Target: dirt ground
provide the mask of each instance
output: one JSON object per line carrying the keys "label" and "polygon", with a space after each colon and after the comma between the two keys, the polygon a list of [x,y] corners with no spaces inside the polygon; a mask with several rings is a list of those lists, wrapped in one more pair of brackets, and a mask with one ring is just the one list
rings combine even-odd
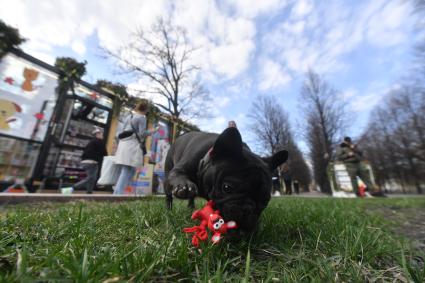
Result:
{"label": "dirt ground", "polygon": [[411,244],[418,253],[410,259],[420,266],[423,266],[425,259],[425,208],[411,208],[389,207],[378,207],[380,208],[368,209],[370,213],[377,213],[382,214],[382,216],[394,223],[393,230],[395,234],[401,235],[411,240]]}
{"label": "dirt ground", "polygon": [[415,247],[419,249],[425,253],[425,208],[405,208],[401,209],[399,208],[396,210],[392,209],[392,213],[390,218],[395,218],[395,223],[398,223],[398,225],[394,227],[395,231],[403,235],[412,240]]}

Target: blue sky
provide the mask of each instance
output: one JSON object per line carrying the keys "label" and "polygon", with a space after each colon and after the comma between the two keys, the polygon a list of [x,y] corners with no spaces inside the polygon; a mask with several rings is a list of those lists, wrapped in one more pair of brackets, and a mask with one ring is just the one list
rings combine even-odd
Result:
{"label": "blue sky", "polygon": [[25,52],[53,64],[55,56],[69,56],[88,61],[86,80],[92,82],[103,78],[135,86],[141,82],[116,75],[113,64],[101,57],[100,47],[114,49],[127,40],[129,35],[136,27],[147,28],[160,16],[168,16],[173,23],[186,27],[192,45],[199,47],[194,59],[202,68],[202,80],[214,99],[214,119],[193,121],[203,130],[218,132],[225,128],[228,120],[236,120],[245,140],[252,144],[254,140],[248,129],[249,121],[246,117],[249,112],[252,101],[259,95],[271,96],[288,111],[294,131],[298,134],[303,118],[298,108],[301,102],[299,95],[306,70],[312,68],[321,74],[340,92],[339,97],[346,102],[356,118],[355,122],[346,134],[355,136],[361,133],[374,106],[382,102],[386,93],[397,87],[412,61],[413,46],[418,36],[410,1],[405,0],[319,1],[236,0],[222,1],[207,0],[201,1],[131,0],[90,0],[42,0],[38,1],[22,0],[0,0],[0,18],[18,29],[29,40],[22,47]]}

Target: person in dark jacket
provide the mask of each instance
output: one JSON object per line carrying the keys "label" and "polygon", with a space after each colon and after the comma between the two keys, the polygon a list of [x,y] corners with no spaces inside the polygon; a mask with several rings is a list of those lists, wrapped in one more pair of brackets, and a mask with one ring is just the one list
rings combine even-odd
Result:
{"label": "person in dark jacket", "polygon": [[295,179],[293,182],[293,184],[294,190],[296,194],[299,194],[299,181]]}
{"label": "person in dark jacket", "polygon": [[280,174],[284,182],[285,186],[285,194],[290,195],[292,194],[292,179],[289,165],[286,163],[285,163],[281,165],[281,169]]}
{"label": "person in dark jacket", "polygon": [[92,193],[97,181],[99,168],[101,168],[103,157],[107,155],[105,144],[103,138],[103,132],[99,129],[96,128],[92,133],[94,137],[86,146],[83,152],[81,159],[81,164],[84,169],[86,174],[86,178],[75,184],[73,186],[74,189],[78,189],[85,188],[88,195]]}
{"label": "person in dark jacket", "polygon": [[228,122],[228,126],[229,128],[232,127],[237,128],[236,122],[233,120],[232,120]]}
{"label": "person in dark jacket", "polygon": [[275,169],[272,174],[272,179],[273,193],[274,195],[277,191],[279,196],[281,193],[281,187],[279,178],[279,174],[278,169]]}

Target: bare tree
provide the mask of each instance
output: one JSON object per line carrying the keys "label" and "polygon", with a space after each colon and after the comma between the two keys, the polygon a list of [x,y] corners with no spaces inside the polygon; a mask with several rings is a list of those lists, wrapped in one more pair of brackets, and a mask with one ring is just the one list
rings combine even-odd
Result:
{"label": "bare tree", "polygon": [[422,187],[425,182],[425,177],[420,173],[425,171],[425,117],[423,114],[425,110],[425,96],[418,87],[410,86],[404,86],[398,90],[388,94],[384,104],[376,108],[363,138],[363,146],[366,150],[368,159],[370,160],[375,170],[379,184],[384,185],[395,182],[401,185],[404,191],[406,187],[412,186],[415,187],[418,193],[422,193]]}
{"label": "bare tree", "polygon": [[307,164],[303,154],[293,139],[291,134],[288,144],[283,147],[288,149],[289,154],[288,161],[287,161],[291,170],[291,176],[293,180],[298,180],[301,188],[305,191],[309,191],[308,190],[312,180],[309,167]]}
{"label": "bare tree", "polygon": [[158,20],[148,32],[141,30],[133,34],[132,40],[126,44],[117,51],[109,50],[105,50],[108,55],[115,59],[121,69],[143,82],[144,86],[140,89],[134,90],[145,95],[157,95],[156,104],[159,108],[177,119],[183,119],[187,120],[197,117],[205,117],[209,115],[208,108],[210,97],[209,93],[202,85],[199,78],[199,67],[192,63],[192,56],[195,49],[191,47],[184,29],[163,20]]}
{"label": "bare tree", "polygon": [[306,79],[301,90],[301,106],[306,115],[304,131],[307,143],[310,149],[310,155],[313,165],[314,176],[316,183],[320,186],[321,191],[330,193],[331,189],[327,174],[327,168],[333,156],[333,150],[338,140],[340,134],[346,127],[346,122],[347,112],[345,106],[337,96],[337,91],[330,86],[325,80],[310,69],[306,75]]}
{"label": "bare tree", "polygon": [[[373,166],[377,181],[379,185],[388,188],[398,183],[404,192],[413,188],[419,193],[423,192],[425,181],[423,174],[425,170],[425,114],[425,69],[425,38],[422,32],[422,37],[415,47],[415,59],[413,69],[409,74],[409,78],[401,88],[387,94],[383,103],[375,108],[361,142],[368,158]],[[413,0],[414,12],[418,14],[425,14],[425,0]],[[417,21],[420,33],[425,23],[423,15]]]}
{"label": "bare tree", "polygon": [[250,128],[252,133],[256,136],[260,146],[267,154],[272,154],[282,149],[288,150],[289,154],[288,163],[291,169],[293,179],[297,179],[303,188],[307,189],[311,181],[311,178],[308,166],[304,158],[302,153],[294,141],[288,115],[285,110],[270,97],[268,96],[260,96],[252,104],[250,113],[248,116],[251,121]]}
{"label": "bare tree", "polygon": [[419,19],[417,22],[417,27],[418,33],[421,37],[417,43],[415,47],[415,53],[414,72],[408,77],[417,79],[416,84],[421,84],[423,88],[425,85],[425,35],[423,32],[425,25],[425,0],[413,0],[414,9],[413,10],[415,14],[419,14]]}
{"label": "bare tree", "polygon": [[416,6],[418,9],[425,10],[425,0],[414,0],[414,1],[416,4]]}
{"label": "bare tree", "polygon": [[290,128],[288,116],[284,109],[273,101],[271,97],[267,96],[259,96],[252,104],[250,113],[248,115],[251,121],[250,128],[256,137],[261,148],[269,154],[272,154],[280,150],[279,146],[289,144],[290,134]]}

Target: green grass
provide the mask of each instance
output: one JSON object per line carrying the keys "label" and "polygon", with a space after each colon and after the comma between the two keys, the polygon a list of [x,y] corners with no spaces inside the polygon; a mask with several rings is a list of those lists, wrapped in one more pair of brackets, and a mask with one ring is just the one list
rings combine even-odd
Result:
{"label": "green grass", "polygon": [[[391,223],[377,213],[365,213],[369,207],[412,207],[425,209],[425,199],[408,199],[361,200],[281,198],[273,200],[263,214],[258,231],[235,242],[224,241],[217,245],[203,244],[201,253],[191,246],[189,237],[182,232],[182,228],[195,225],[190,219],[191,211],[186,208],[186,202],[176,202],[173,212],[166,211],[163,199],[150,199],[125,203],[92,203],[80,202],[68,204],[53,204],[3,207],[0,211],[0,282],[31,282],[36,281],[69,282],[169,282],[184,281],[207,282],[348,282],[408,280],[420,282],[425,280],[425,271],[420,264],[415,264],[411,259],[417,254],[404,239],[390,232]],[[204,202],[198,201],[197,208]]]}

